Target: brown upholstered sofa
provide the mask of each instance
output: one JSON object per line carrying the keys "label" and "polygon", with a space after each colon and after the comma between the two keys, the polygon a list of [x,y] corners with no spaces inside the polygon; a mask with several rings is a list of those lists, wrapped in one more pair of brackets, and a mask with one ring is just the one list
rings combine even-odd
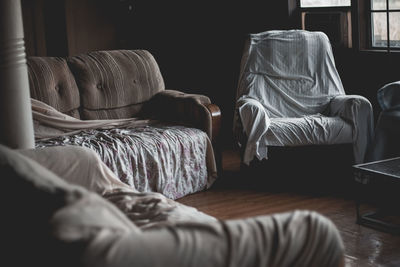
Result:
{"label": "brown upholstered sofa", "polygon": [[[201,133],[214,143],[219,131],[220,110],[207,96],[183,93],[175,90],[166,90],[160,70],[153,56],[146,50],[115,50],[113,51],[97,51],[66,58],[56,57],[28,57],[28,67],[31,97],[44,103],[63,113],[80,120],[98,120],[136,118],[144,121],[148,120],[157,121],[161,128],[150,123],[141,129],[141,133],[131,133],[122,138],[123,131],[93,132],[93,130],[67,137],[61,136],[52,140],[36,140],[37,147],[60,145],[79,145],[92,148],[98,152],[107,165],[121,177],[124,176],[118,170],[130,168],[127,172],[136,175],[139,182],[125,176],[123,181],[140,191],[156,191],[174,199],[209,187],[216,176],[215,170],[207,163],[207,177],[199,183],[196,170],[206,161],[194,163],[190,157],[198,154],[194,143],[204,139]],[[153,174],[165,168],[166,161],[177,156],[181,153],[181,162],[169,168],[161,179],[147,180]],[[165,158],[155,158],[144,153],[139,155],[148,159],[136,160],[137,150],[156,150],[163,146],[165,150],[157,152]],[[157,136],[153,141],[151,136],[152,126],[157,128]],[[112,135],[111,139],[120,139],[118,143],[113,143],[104,135]],[[170,141],[164,144],[162,139],[171,135]],[[132,141],[121,148],[119,146],[128,139]],[[180,149],[183,141],[190,147]],[[108,146],[111,152],[106,154],[103,148]],[[215,161],[212,152],[212,159],[208,158],[206,162]],[[142,173],[137,173],[136,168],[142,168]],[[123,162],[114,162],[119,158],[123,158]],[[133,148],[137,144],[141,144],[141,148]],[[84,138],[91,134],[89,141]],[[146,140],[137,140],[144,136]],[[186,170],[191,167],[196,171]],[[178,130],[172,127],[179,125]],[[176,181],[179,174],[181,179]],[[183,174],[177,173],[180,169]]]}

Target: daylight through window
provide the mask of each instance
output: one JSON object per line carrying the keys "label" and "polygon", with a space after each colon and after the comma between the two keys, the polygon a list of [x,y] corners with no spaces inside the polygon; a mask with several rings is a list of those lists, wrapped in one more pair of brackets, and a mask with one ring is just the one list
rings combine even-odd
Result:
{"label": "daylight through window", "polygon": [[300,5],[302,8],[315,7],[326,7],[345,6],[350,6],[351,4],[351,0],[300,0]]}
{"label": "daylight through window", "polygon": [[372,47],[379,48],[400,48],[400,0],[371,0],[370,19],[371,17],[371,37]]}

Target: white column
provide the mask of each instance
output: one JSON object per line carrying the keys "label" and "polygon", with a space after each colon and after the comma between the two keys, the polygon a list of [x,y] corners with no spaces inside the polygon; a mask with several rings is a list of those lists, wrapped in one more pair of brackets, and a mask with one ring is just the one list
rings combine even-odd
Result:
{"label": "white column", "polygon": [[24,39],[21,6],[20,0],[0,0],[0,143],[13,148],[34,148],[34,137],[29,88],[29,84],[24,43]]}

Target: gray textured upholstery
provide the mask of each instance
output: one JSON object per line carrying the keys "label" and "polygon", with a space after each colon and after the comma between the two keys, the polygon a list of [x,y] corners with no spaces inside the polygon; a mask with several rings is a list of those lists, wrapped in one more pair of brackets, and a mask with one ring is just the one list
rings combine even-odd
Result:
{"label": "gray textured upholstery", "polygon": [[68,63],[74,75],[81,94],[81,102],[82,108],[81,117],[84,119],[101,119],[128,118],[136,115],[140,110],[143,103],[147,101],[154,95],[164,89],[164,82],[157,64],[155,60],[151,54],[144,50],[116,50],[112,51],[98,51],[76,56],[68,59]]}
{"label": "gray textured upholstery", "polygon": [[123,119],[125,118],[140,117],[144,119],[153,119],[201,129],[211,138],[212,134],[212,116],[207,106],[211,103],[210,99],[203,95],[189,94],[173,90],[166,90],[160,70],[153,56],[147,50],[111,50],[109,51],[96,51],[65,58],[49,57],[29,57],[28,60],[31,97],[47,104],[64,113],[83,120]]}
{"label": "gray textured upholstery", "polygon": [[30,91],[31,97],[41,101],[51,106],[64,113],[74,117],[79,118],[78,108],[80,107],[80,94],[74,78],[64,58],[54,57],[30,57],[27,62],[28,68]]}

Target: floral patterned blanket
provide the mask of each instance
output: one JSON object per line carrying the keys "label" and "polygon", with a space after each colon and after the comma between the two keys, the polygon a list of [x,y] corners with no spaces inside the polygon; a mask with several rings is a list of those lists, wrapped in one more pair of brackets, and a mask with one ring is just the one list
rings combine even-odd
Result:
{"label": "floral patterned blanket", "polygon": [[206,157],[208,146],[208,137],[202,130],[180,126],[152,126],[150,127],[142,127],[122,129],[91,129],[69,136],[61,136],[36,142],[36,147],[42,147],[72,145],[76,145],[90,148],[98,153],[103,161],[117,176],[123,182],[140,192],[158,192],[172,199],[176,199],[192,193],[206,189],[212,184],[215,178],[213,174],[208,172]]}
{"label": "floral patterned blanket", "polygon": [[212,145],[206,133],[198,129],[181,126],[173,126],[162,124],[156,121],[133,119],[101,120],[80,120],[59,112],[45,103],[31,99],[36,141],[36,147],[41,147],[75,145],[90,148],[96,152],[102,160],[117,176],[123,182],[140,192],[158,192],[172,199],[176,199],[192,193],[207,189],[215,181],[217,172]]}

